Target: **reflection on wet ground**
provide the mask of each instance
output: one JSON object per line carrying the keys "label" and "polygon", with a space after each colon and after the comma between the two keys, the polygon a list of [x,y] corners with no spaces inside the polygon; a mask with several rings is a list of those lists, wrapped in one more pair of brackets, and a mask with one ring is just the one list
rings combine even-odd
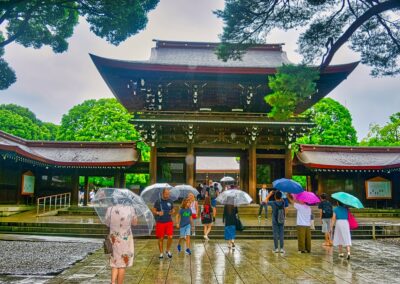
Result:
{"label": "reflection on wet ground", "polygon": [[[272,252],[272,240],[237,240],[236,250],[229,250],[225,242],[212,240],[207,242],[196,240],[192,243],[192,256],[178,254],[175,249],[172,260],[159,260],[156,245],[156,240],[137,240],[135,244],[135,261],[133,266],[127,270],[125,283],[400,283],[400,271],[398,267],[398,260],[400,256],[400,251],[398,246],[377,241],[367,240],[354,241],[352,252],[352,259],[348,261],[339,257],[336,249],[321,246],[322,241],[313,241],[312,253],[308,254],[297,254],[297,241],[285,241],[285,254],[277,254]],[[110,272],[105,255],[99,250],[71,268],[66,270],[61,274],[51,279],[46,283],[110,283]]]}

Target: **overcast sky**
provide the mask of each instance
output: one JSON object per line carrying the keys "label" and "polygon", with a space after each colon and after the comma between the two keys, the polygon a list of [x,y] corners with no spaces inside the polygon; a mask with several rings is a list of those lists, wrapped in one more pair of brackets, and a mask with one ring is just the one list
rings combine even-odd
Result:
{"label": "overcast sky", "polygon": [[[218,41],[218,35],[222,30],[222,22],[213,15],[211,11],[223,8],[223,0],[160,0],[159,5],[149,15],[149,21],[145,30],[116,47],[97,37],[89,31],[87,24],[83,19],[75,29],[74,35],[69,39],[69,50],[62,54],[55,54],[47,47],[37,50],[13,44],[7,46],[5,58],[16,72],[18,81],[8,89],[0,92],[0,103],[13,103],[27,107],[35,113],[39,119],[59,124],[62,116],[73,106],[88,99],[108,98],[113,96],[94,66],[89,57],[88,53],[106,57],[131,60],[147,60],[150,54],[150,50],[154,45],[153,39],[191,41]],[[331,92],[329,96],[343,104],[350,110],[359,140],[366,136],[370,123],[385,124],[391,114],[400,111],[400,81],[398,77],[374,78],[369,75],[369,67],[359,65],[356,69],[344,82]],[[296,52],[297,31],[286,33],[276,30],[268,39],[268,43],[285,43],[284,49],[292,62],[299,63],[301,58]],[[358,55],[344,48],[333,60],[333,64],[348,63],[359,59]]]}

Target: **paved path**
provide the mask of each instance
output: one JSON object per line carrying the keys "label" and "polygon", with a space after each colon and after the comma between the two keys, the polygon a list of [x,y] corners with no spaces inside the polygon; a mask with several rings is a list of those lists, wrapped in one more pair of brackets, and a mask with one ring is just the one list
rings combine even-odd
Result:
{"label": "paved path", "polygon": [[[271,251],[273,241],[259,240],[238,240],[235,252],[229,249],[224,241],[214,241],[204,242],[199,240],[192,242],[193,254],[189,256],[182,254],[177,254],[175,245],[172,260],[165,259],[160,262],[156,246],[156,240],[136,240],[135,245],[135,259],[133,267],[127,270],[125,283],[243,283],[400,283],[400,270],[397,262],[400,257],[400,250],[399,246],[383,243],[379,241],[354,241],[352,253],[352,259],[348,261],[338,257],[337,251],[331,248],[321,247],[321,241],[313,241],[311,254],[297,254],[297,241],[286,241],[286,254],[276,254]],[[108,267],[106,258],[100,250],[70,268],[46,283],[110,283],[110,271]]]}

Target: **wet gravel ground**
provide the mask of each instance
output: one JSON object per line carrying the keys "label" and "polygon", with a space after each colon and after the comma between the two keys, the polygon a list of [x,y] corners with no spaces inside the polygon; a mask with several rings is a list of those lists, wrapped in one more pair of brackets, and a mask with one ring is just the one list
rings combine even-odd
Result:
{"label": "wet gravel ground", "polygon": [[0,275],[53,275],[61,272],[76,262],[84,258],[89,254],[100,248],[103,244],[99,243],[73,242],[57,242],[35,241],[0,241]]}
{"label": "wet gravel ground", "polygon": [[383,239],[379,240],[380,242],[387,243],[391,244],[398,245],[400,246],[400,238],[386,238],[388,239]]}

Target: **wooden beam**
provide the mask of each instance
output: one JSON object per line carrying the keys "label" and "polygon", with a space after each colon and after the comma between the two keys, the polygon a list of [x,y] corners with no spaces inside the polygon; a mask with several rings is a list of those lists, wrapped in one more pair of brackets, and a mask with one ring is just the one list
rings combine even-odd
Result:
{"label": "wooden beam", "polygon": [[248,151],[249,155],[249,186],[248,190],[249,194],[253,199],[253,200],[257,200],[256,191],[256,183],[257,185],[256,176],[256,160],[257,162],[256,155],[256,146],[255,144],[251,144]]}
{"label": "wooden beam", "polygon": [[157,150],[156,146],[151,146],[150,159],[150,180],[151,184],[153,184],[157,182]]}
{"label": "wooden beam", "polygon": [[158,152],[157,155],[157,157],[177,157],[181,158],[182,157],[186,157],[187,154],[186,153],[182,153],[166,152]]}
{"label": "wooden beam", "polygon": [[292,178],[292,156],[291,149],[286,148],[285,161],[285,177],[288,178]]}
{"label": "wooden beam", "polygon": [[77,171],[73,171],[75,172],[72,175],[72,180],[71,199],[71,205],[78,206],[79,196],[79,175]]}
{"label": "wooden beam", "polygon": [[256,157],[262,159],[284,159],[286,158],[286,154],[257,154]]}

